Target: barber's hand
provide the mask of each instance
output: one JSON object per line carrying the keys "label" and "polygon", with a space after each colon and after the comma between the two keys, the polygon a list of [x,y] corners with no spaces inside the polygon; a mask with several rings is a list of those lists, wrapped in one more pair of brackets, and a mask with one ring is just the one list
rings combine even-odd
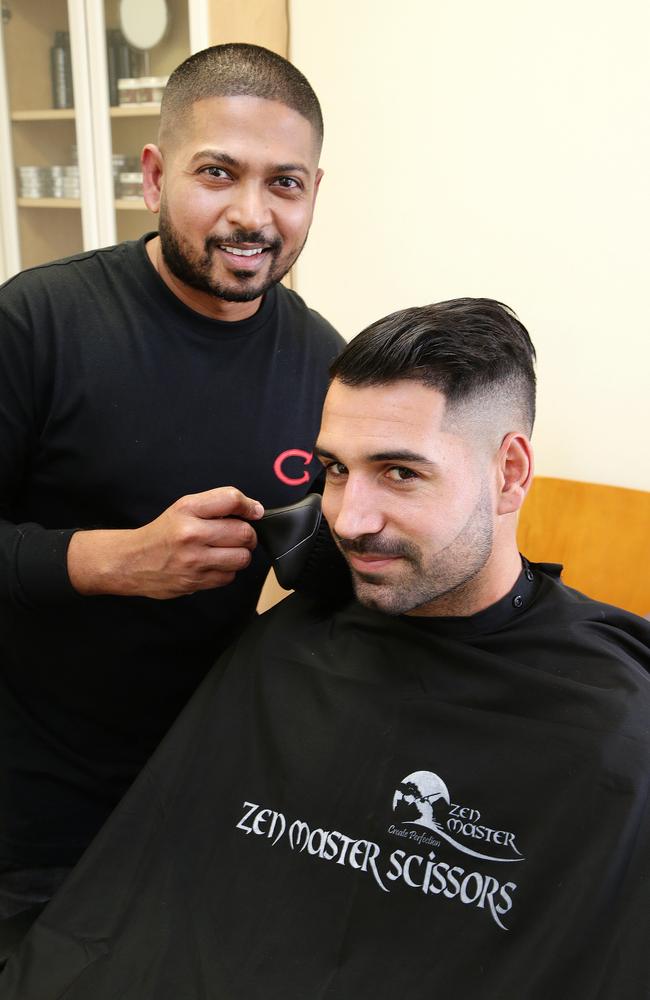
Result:
{"label": "barber's hand", "polygon": [[78,531],[72,536],[68,551],[68,573],[73,587],[82,595],[107,594],[165,599],[223,586],[232,582],[237,572],[247,567],[257,542],[255,531],[247,521],[260,519],[264,512],[262,505],[233,487],[223,487],[180,498],[152,522],[138,529]]}

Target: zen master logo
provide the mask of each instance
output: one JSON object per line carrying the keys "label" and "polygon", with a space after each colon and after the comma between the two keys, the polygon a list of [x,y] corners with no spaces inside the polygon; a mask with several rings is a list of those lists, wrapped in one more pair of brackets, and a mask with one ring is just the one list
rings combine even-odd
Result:
{"label": "zen master logo", "polygon": [[[392,805],[396,822],[387,827],[389,835],[405,839],[405,846],[440,848],[443,840],[456,851],[480,861],[501,864],[520,862],[525,860],[517,847],[514,832],[494,828],[483,821],[479,810],[470,806],[452,802],[449,792],[443,780],[432,771],[417,771],[405,776],[394,793]],[[393,852],[390,859],[397,872],[394,878],[402,877],[407,884],[428,894],[441,895],[488,911],[500,928],[507,929],[502,918],[511,910],[517,883],[512,881],[502,882],[492,874],[469,870],[466,864],[453,866],[437,859],[435,850],[430,850],[426,857],[403,850]]]}
{"label": "zen master logo", "polygon": [[[512,908],[517,884],[485,873],[486,863],[502,865],[523,861],[513,833],[486,825],[477,809],[452,802],[446,786],[440,777],[429,771],[416,771],[406,776],[395,790],[392,799],[394,821],[386,829],[389,835],[403,839],[403,845],[407,850],[397,849],[389,853],[374,841],[311,825],[302,818],[289,818],[283,813],[249,801],[243,803],[244,813],[235,827],[245,834],[267,838],[272,848],[284,841],[290,850],[353,869],[371,878],[382,891],[390,893],[392,884],[402,884],[427,896],[456,901],[483,911],[503,930],[509,929],[503,921]],[[467,856],[469,860],[457,865],[438,858],[436,850],[442,847],[446,857],[448,853],[443,841],[452,848],[453,853]],[[482,862],[480,871],[473,870],[471,859]]]}

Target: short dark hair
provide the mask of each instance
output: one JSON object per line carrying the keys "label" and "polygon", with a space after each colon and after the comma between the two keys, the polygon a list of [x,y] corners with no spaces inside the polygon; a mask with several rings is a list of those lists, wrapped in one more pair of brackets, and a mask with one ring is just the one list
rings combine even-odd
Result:
{"label": "short dark hair", "polygon": [[521,411],[530,431],[535,418],[535,350],[527,330],[508,306],[489,298],[459,298],[440,303],[398,311],[370,325],[349,343],[330,368],[331,377],[351,386],[380,385],[402,380],[418,381],[443,393],[450,406],[484,394],[507,396]]}
{"label": "short dark hair", "polygon": [[274,52],[256,45],[244,43],[229,43],[210,47],[193,54],[177,67],[172,73],[163,94],[161,109],[161,136],[185,117],[193,104],[198,100],[222,96],[252,96],[280,102],[299,113],[311,123],[320,146],[323,136],[323,118],[318,98],[304,75],[286,59]]}

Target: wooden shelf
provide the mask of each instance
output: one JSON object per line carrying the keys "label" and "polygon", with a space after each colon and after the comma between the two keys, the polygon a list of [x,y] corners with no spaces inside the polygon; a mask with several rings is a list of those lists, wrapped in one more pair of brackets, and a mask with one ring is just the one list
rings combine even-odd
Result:
{"label": "wooden shelf", "polygon": [[[42,121],[75,120],[75,108],[67,108],[65,109],[50,109],[18,110],[11,113],[11,122],[35,122]],[[160,111],[160,105],[156,102],[130,105],[110,107],[110,118],[116,118],[158,117]]]}
{"label": "wooden shelf", "polygon": [[14,111],[10,114],[12,122],[31,122],[46,121],[69,120],[74,120],[75,116],[75,108],[67,108],[65,109],[45,109]]}
{"label": "wooden shelf", "polygon": [[156,103],[144,103],[131,105],[113,106],[110,109],[110,118],[124,118],[143,117],[158,116],[160,112],[160,104]]}
{"label": "wooden shelf", "polygon": [[[17,198],[17,204],[19,208],[31,208],[48,209],[52,208],[77,209],[81,207],[80,200],[76,199],[47,197],[48,198]],[[143,199],[138,198],[115,199],[115,208],[119,210],[134,211],[148,211]]]}
{"label": "wooden shelf", "polygon": [[122,198],[115,200],[115,208],[119,210],[129,210],[148,211],[142,198]]}
{"label": "wooden shelf", "polygon": [[21,208],[56,209],[80,209],[81,203],[79,199],[46,197],[44,198],[17,198],[17,206]]}

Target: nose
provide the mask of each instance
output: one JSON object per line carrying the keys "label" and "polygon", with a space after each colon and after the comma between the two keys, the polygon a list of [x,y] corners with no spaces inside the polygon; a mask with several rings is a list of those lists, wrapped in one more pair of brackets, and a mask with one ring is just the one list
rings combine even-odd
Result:
{"label": "nose", "polygon": [[233,186],[231,199],[228,207],[227,216],[229,224],[234,227],[248,231],[260,230],[269,225],[272,220],[268,192],[264,186],[251,179],[250,181],[241,181]]}
{"label": "nose", "polygon": [[323,507],[326,518],[336,535],[343,539],[351,541],[363,535],[378,534],[384,527],[385,519],[379,504],[379,499],[374,491],[362,482],[350,476],[344,488],[334,486],[330,489],[326,486],[323,498]]}

